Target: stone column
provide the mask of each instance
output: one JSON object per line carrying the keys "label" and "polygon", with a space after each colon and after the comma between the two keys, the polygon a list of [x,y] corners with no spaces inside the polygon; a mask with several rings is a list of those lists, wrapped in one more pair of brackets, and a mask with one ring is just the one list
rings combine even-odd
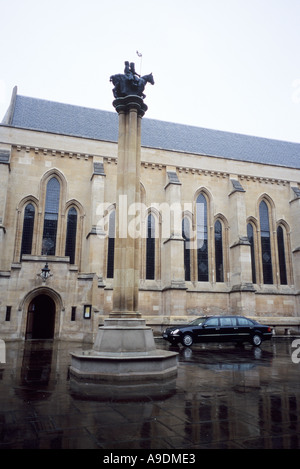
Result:
{"label": "stone column", "polygon": [[[173,380],[177,373],[177,353],[163,350],[156,350],[152,328],[147,327],[138,310],[139,274],[139,257],[141,232],[140,213],[140,170],[141,148],[141,119],[147,109],[140,95],[128,94],[123,97],[117,97],[113,104],[119,116],[118,163],[117,173],[116,228],[114,263],[113,298],[113,309],[103,326],[99,328],[92,350],[72,353],[72,364],[70,368],[70,376],[78,380],[86,380],[96,383],[110,382],[109,394],[112,390],[112,384],[122,383],[122,392],[131,389],[133,393],[140,392],[144,394],[144,386],[146,382],[151,386],[159,381]],[[144,385],[135,390],[132,385],[138,383]],[[129,72],[129,65],[126,61],[126,72]],[[127,77],[127,87],[130,87],[130,81]],[[120,93],[113,96],[119,96],[125,93]],[[131,69],[135,67],[132,63]]]}
{"label": "stone column", "polygon": [[7,257],[5,254],[4,250],[5,226],[4,227],[5,219],[6,201],[7,191],[9,180],[9,174],[10,170],[9,166],[10,164],[11,150],[9,145],[1,144],[0,151],[0,256],[1,264],[0,268],[3,270],[8,270]]}
{"label": "stone column", "polygon": [[252,283],[251,256],[250,245],[247,235],[245,195],[245,191],[238,180],[234,179],[230,179],[231,189],[229,196],[229,210],[230,238],[229,243],[230,247],[231,267],[231,286],[232,288],[230,298],[232,312],[238,314],[252,314],[255,309],[255,290]]}
{"label": "stone column", "polygon": [[117,196],[115,254],[114,258],[113,309],[109,317],[122,318],[139,318],[138,306],[139,276],[140,238],[141,233],[140,212],[140,174],[141,144],[141,120],[147,108],[140,96],[129,96],[116,99],[113,104],[119,116],[118,166],[117,171]]}
{"label": "stone column", "polygon": [[103,158],[94,156],[93,161],[93,173],[91,179],[91,193],[90,212],[90,216],[87,221],[90,225],[90,230],[88,234],[88,259],[91,272],[96,272],[102,279],[105,275],[103,269],[104,265],[104,245],[105,239],[104,222],[105,206],[104,202],[105,180],[105,175],[103,162]]}
{"label": "stone column", "polygon": [[[184,240],[182,234],[182,218],[181,195],[181,184],[178,178],[175,167],[167,167],[167,182],[165,187],[166,207],[167,212],[163,217],[163,237],[165,238],[163,244],[163,273],[162,277],[163,283],[164,307],[164,314],[175,315],[182,315],[186,308],[186,289],[184,267]],[[168,225],[164,227],[165,222]]]}

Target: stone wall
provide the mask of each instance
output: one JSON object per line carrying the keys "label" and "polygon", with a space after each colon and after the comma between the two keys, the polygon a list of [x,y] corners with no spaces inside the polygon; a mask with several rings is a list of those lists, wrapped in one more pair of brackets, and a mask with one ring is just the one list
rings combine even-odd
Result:
{"label": "stone wall", "polygon": [[[182,322],[203,314],[242,314],[266,319],[271,318],[300,320],[300,224],[300,170],[206,156],[167,151],[162,149],[141,148],[141,207],[142,211],[139,310],[157,332],[166,324]],[[0,126],[0,147],[3,157],[0,162],[0,247],[1,251],[0,272],[0,334],[6,338],[24,338],[26,334],[28,307],[33,298],[40,294],[50,295],[55,304],[55,338],[80,340],[92,340],[104,318],[113,310],[113,279],[107,279],[107,218],[101,218],[116,207],[117,144]],[[181,221],[167,214],[166,207],[180,207],[182,213],[190,219],[192,229],[196,231],[195,210],[196,197],[204,193],[208,204],[209,282],[198,282],[196,250],[191,249],[191,279],[185,281]],[[41,256],[41,241],[44,211],[46,183],[53,174],[60,180],[61,192],[56,257]],[[270,212],[270,224],[273,277],[273,285],[264,285],[260,256],[259,204],[263,199],[267,202]],[[155,280],[145,279],[146,227],[146,215],[153,213],[156,223]],[[29,200],[36,208],[32,253],[20,259],[24,209]],[[78,211],[75,264],[70,264],[65,252],[67,209],[74,204]],[[224,282],[217,282],[215,273],[214,223],[220,219],[223,229],[223,256]],[[287,274],[287,285],[280,285],[278,251],[276,243],[276,230],[279,225],[284,227]],[[256,283],[252,284],[250,247],[247,238],[247,225],[251,221],[256,228]],[[46,261],[49,265],[52,275],[44,284],[39,274]],[[86,304],[92,307],[92,316],[88,319],[83,315]],[[75,320],[71,320],[72,308],[76,308]]]}

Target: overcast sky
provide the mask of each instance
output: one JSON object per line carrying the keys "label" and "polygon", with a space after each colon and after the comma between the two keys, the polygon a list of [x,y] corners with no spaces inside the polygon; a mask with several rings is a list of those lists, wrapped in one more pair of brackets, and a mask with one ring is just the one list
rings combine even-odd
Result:
{"label": "overcast sky", "polygon": [[[284,140],[300,142],[300,0],[66,0],[0,0],[0,121],[4,115],[9,104],[13,87],[17,85],[21,95],[112,111],[112,85],[109,81],[110,74],[123,73],[125,60],[135,62],[137,71],[145,75],[153,71],[155,86],[147,85],[145,101],[149,108],[145,117],[215,129]],[[141,60],[136,53],[137,49],[143,55]]]}

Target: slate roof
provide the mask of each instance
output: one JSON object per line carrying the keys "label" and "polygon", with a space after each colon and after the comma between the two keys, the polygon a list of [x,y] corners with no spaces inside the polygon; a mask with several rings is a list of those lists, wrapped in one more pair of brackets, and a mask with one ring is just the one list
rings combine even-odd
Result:
{"label": "slate roof", "polygon": [[[282,166],[300,169],[300,144],[290,142],[268,139],[240,134],[203,128],[156,120],[144,117],[142,128],[142,146],[218,157],[223,157],[234,160]],[[16,95],[8,121],[3,121],[4,125],[20,128],[99,140],[118,142],[118,116],[116,112],[105,111]]]}

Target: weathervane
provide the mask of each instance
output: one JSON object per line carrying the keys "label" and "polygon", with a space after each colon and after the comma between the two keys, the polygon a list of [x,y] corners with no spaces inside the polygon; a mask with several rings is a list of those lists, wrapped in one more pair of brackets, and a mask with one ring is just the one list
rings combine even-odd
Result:
{"label": "weathervane", "polygon": [[140,74],[141,76],[142,64],[142,53],[138,52],[138,51],[137,49],[136,53],[140,59]]}

